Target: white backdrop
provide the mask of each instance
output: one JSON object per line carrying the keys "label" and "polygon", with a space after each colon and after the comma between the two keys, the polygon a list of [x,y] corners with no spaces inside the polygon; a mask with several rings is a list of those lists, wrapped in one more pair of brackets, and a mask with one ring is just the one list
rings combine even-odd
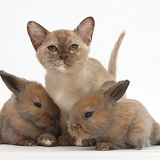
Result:
{"label": "white backdrop", "polygon": [[[119,52],[118,61],[117,79],[120,80],[125,79],[129,79],[131,82],[127,92],[128,98],[135,98],[141,101],[146,107],[154,118],[160,123],[160,78],[159,74],[160,68],[160,1],[158,0],[99,0],[13,0],[15,1],[7,0],[0,0],[0,69],[4,70],[8,72],[27,79],[30,80],[35,80],[44,84],[45,71],[36,58],[35,53],[28,36],[26,26],[28,21],[33,20],[39,23],[50,31],[58,29],[74,29],[82,20],[88,16],[94,16],[96,24],[91,47],[90,57],[93,57],[97,59],[106,67],[107,67],[109,56],[114,44],[122,30],[126,30],[126,36]],[[0,109],[6,100],[10,97],[11,93],[0,78]]]}

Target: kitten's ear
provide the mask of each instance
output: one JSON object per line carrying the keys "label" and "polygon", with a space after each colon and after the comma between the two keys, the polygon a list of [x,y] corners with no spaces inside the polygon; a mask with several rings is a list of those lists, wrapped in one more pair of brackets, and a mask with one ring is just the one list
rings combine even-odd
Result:
{"label": "kitten's ear", "polygon": [[39,24],[33,21],[29,21],[27,25],[27,30],[31,41],[34,48],[35,48],[36,52],[37,50],[42,43],[46,38],[47,36],[50,32],[48,31],[43,27]]}
{"label": "kitten's ear", "polygon": [[108,100],[114,101],[118,101],[125,93],[129,85],[130,81],[128,80],[124,80],[126,81],[121,81],[112,86],[111,88],[104,93],[106,95],[104,96],[110,99]]}
{"label": "kitten's ear", "polygon": [[79,35],[84,42],[88,45],[90,45],[91,42],[94,29],[95,22],[94,21],[93,17],[88,17],[84,19],[77,27],[74,31],[75,33]]}
{"label": "kitten's ear", "polygon": [[26,82],[27,82],[27,80],[17,77],[2,70],[0,71],[0,75],[2,79],[8,88],[12,93],[17,94],[22,91],[24,87]]}

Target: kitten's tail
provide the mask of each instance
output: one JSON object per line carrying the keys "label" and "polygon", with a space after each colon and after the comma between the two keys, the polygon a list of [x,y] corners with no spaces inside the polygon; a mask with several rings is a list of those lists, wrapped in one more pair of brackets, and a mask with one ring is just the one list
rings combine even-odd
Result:
{"label": "kitten's tail", "polygon": [[112,50],[108,66],[108,71],[112,74],[115,79],[116,79],[116,78],[117,64],[116,66],[117,62],[117,58],[119,49],[121,45],[121,44],[126,32],[124,30],[120,35],[114,46],[114,48]]}

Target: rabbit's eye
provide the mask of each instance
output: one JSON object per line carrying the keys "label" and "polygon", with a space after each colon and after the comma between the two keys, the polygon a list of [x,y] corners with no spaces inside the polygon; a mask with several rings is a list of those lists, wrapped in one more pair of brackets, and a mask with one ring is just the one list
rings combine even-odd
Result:
{"label": "rabbit's eye", "polygon": [[39,108],[41,107],[41,103],[35,102],[34,101],[34,105]]}
{"label": "rabbit's eye", "polygon": [[93,114],[93,112],[86,112],[84,116],[86,117],[84,118],[90,118]]}

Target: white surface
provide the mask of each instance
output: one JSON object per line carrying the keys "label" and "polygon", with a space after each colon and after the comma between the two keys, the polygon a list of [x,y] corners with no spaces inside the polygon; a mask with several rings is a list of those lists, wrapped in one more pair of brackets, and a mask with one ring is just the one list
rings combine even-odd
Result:
{"label": "white surface", "polygon": [[99,160],[103,159],[106,160],[112,160],[110,159],[117,160],[158,160],[160,159],[160,155],[159,150],[160,152],[160,147],[156,146],[149,147],[145,148],[142,150],[134,150],[136,149],[128,150],[123,150],[103,151],[96,151],[94,147],[36,147],[28,147],[12,146],[2,145],[0,148],[1,152],[0,153],[0,159],[5,160],[33,160],[37,159],[40,160],[52,160],[56,159],[73,160],[77,159],[77,160],[81,159],[82,160],[92,159]]}
{"label": "white surface", "polygon": [[[127,92],[128,97],[140,100],[146,107],[154,118],[160,123],[160,77],[159,75],[160,65],[160,1],[158,0],[103,0],[13,0],[0,0],[0,68],[15,75],[31,80],[36,80],[44,84],[44,79],[45,71],[36,59],[34,50],[27,34],[26,26],[28,21],[32,20],[36,21],[50,31],[63,28],[66,29],[74,29],[86,16],[93,16],[95,19],[96,25],[91,46],[91,51],[90,56],[98,59],[106,68],[108,63],[108,59],[113,46],[117,38],[122,30],[126,30],[127,33],[119,52],[118,61],[118,80],[129,79],[131,82]],[[98,159],[102,158],[107,159],[160,159],[160,147],[150,147],[141,151],[133,150],[125,150],[106,152],[91,151],[90,149],[73,147],[55,147],[50,148],[38,147],[23,147],[4,145],[0,145],[0,160],[8,157],[16,159],[39,159],[59,159],[57,158],[70,159],[81,158],[85,159],[89,158]],[[9,98],[11,94],[0,78],[0,108],[2,107],[5,101]]]}

